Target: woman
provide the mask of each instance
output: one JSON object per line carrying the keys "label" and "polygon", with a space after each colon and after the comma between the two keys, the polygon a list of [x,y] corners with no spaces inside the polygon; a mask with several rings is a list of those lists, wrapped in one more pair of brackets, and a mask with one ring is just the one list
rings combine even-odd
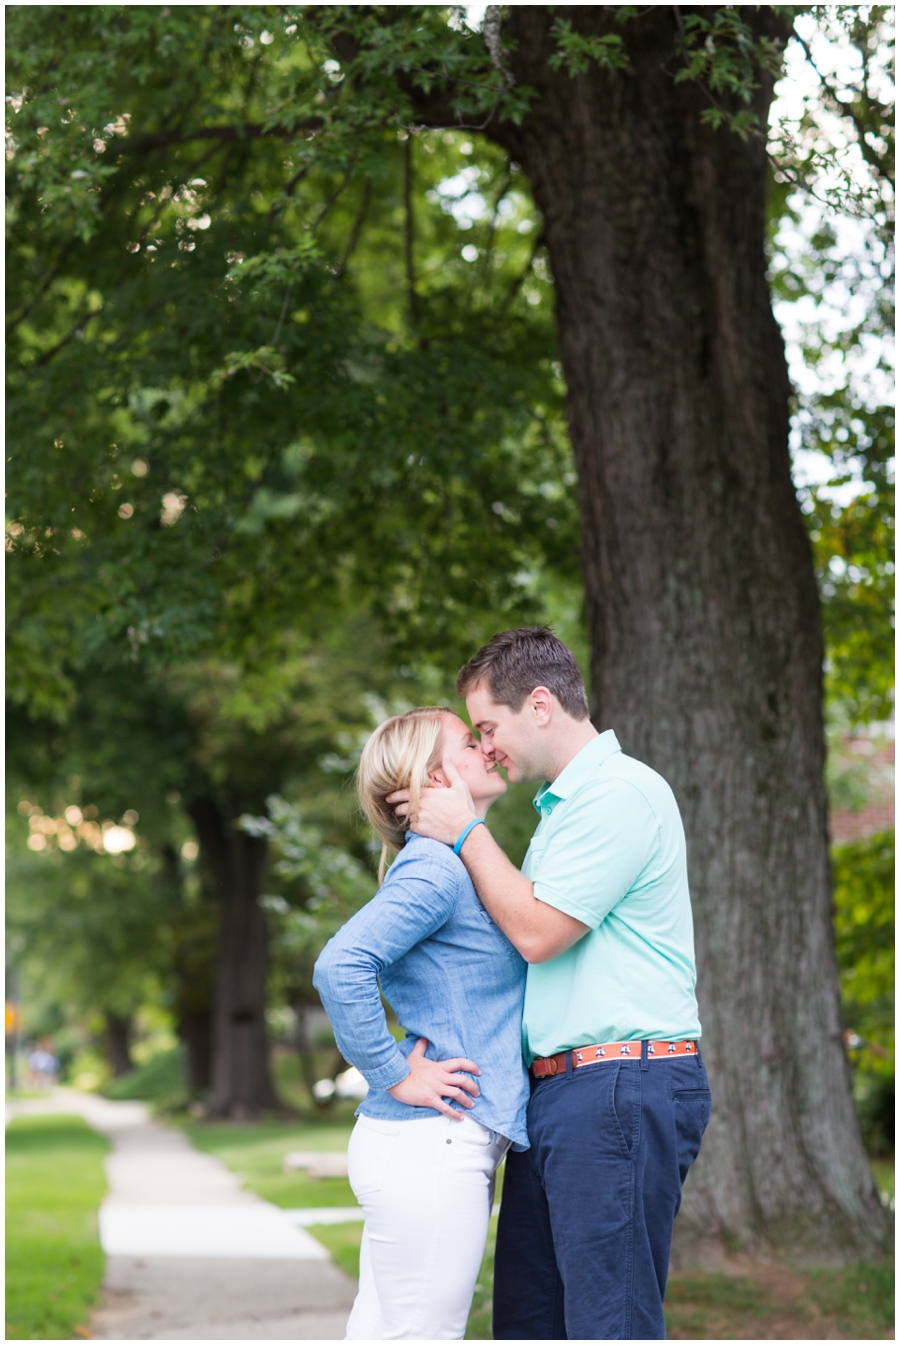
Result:
{"label": "woman", "polygon": [[[412,812],[425,785],[446,786],[440,762],[449,757],[466,780],[481,820],[507,785],[462,721],[448,709],[421,708],[385,721],[367,741],[358,770],[359,802],[383,848],[377,894],[328,944],[316,964],[314,983],[328,1012],[341,1053],[362,1072],[370,1085],[349,1144],[349,1180],[365,1214],[358,1294],[348,1324],[347,1339],[462,1339],[486,1239],[496,1169],[511,1144],[519,1150],[529,1147],[524,1118],[530,1089],[521,1056],[521,1015],[526,966],[480,904],[463,863],[449,847],[403,830],[385,800],[396,789],[409,789]],[[378,984],[407,1033],[398,1045],[387,1028]],[[398,855],[384,878],[386,858]]]}

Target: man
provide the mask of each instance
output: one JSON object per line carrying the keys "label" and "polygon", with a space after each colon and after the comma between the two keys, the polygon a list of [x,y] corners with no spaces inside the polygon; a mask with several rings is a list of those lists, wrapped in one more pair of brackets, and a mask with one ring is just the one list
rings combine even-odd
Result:
{"label": "man", "polygon": [[508,1156],[495,1262],[494,1335],[497,1339],[665,1339],[663,1305],[673,1228],[684,1178],[699,1149],[710,1111],[709,1083],[700,1057],[691,913],[682,822],[672,791],[658,773],[622,753],[613,731],[594,730],[577,661],[547,627],[497,634],[460,672],[457,685],[487,756],[506,771],[511,782],[544,780],[534,802],[541,819],[519,873],[475,814],[465,783],[445,762],[450,788],[425,790],[414,823],[415,831],[455,846],[488,913],[529,963],[523,1021],[523,1050],[533,1078],[528,1120],[531,1149]]}

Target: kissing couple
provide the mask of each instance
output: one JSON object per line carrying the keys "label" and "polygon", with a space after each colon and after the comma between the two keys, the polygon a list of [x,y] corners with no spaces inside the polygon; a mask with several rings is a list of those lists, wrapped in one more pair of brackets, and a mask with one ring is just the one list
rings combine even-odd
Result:
{"label": "kissing couple", "polygon": [[[712,1103],[701,1054],[684,830],[673,791],[655,771],[623,753],[612,729],[595,730],[576,659],[549,627],[497,633],[462,669],[456,683],[473,728],[444,707],[423,707],[384,721],[365,743],[358,770],[358,801],[382,847],[380,889],[324,948],[313,977],[343,1055],[370,1085],[349,1143],[349,1180],[365,1214],[359,1288],[347,1329],[347,1339],[462,1339],[485,1247],[497,1170],[506,1157],[494,1274],[494,1339],[665,1339],[663,1306],[674,1222],[686,1173],[698,1153]],[[539,817],[521,872],[511,863],[486,826],[489,808],[506,790],[508,781],[541,782],[533,803]],[[406,1036],[398,1043],[388,1029],[381,995],[393,1008]]]}

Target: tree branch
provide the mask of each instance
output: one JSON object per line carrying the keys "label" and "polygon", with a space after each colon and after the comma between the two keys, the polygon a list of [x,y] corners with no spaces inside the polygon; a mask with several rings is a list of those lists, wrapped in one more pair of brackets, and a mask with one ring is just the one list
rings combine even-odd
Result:
{"label": "tree branch", "polygon": [[408,134],[404,147],[404,201],[405,223],[405,268],[411,321],[414,326],[418,326],[421,319],[420,305],[416,287],[414,248],[414,216],[412,196],[414,174],[412,152],[413,136]]}
{"label": "tree branch", "polygon": [[[795,31],[794,36],[802,48],[809,64],[819,80],[826,98],[830,99],[840,114],[848,118],[853,125],[857,135],[857,142],[860,152],[867,163],[875,170],[876,174],[893,186],[894,176],[890,170],[890,158],[879,154],[865,139],[867,133],[879,134],[867,126],[853,104],[841,98],[833,85],[817,66],[808,43]],[[871,109],[874,100],[870,99],[867,94],[868,74],[865,59],[863,59],[864,96]],[[888,110],[882,109],[886,116]]]}
{"label": "tree branch", "polygon": [[540,248],[545,242],[544,231],[540,230],[536,237],[526,266],[510,287],[501,306],[501,311],[505,311],[509,306],[522,286],[527,276],[533,267],[535,259]]}
{"label": "tree branch", "polygon": [[323,124],[321,117],[298,123],[292,127],[278,126],[267,127],[260,123],[248,123],[203,127],[187,133],[161,132],[123,141],[118,147],[118,154],[138,154],[160,149],[165,149],[199,140],[214,140],[220,143],[234,143],[269,137],[289,139],[299,131],[319,130]]}
{"label": "tree branch", "polygon": [[343,278],[350,260],[358,244],[368,210],[371,197],[371,181],[368,177],[364,183],[362,196],[359,208],[351,230],[346,249],[338,267],[337,274],[338,278]]}
{"label": "tree branch", "polygon": [[326,203],[312,225],[310,231],[314,237],[320,225],[332,208],[346,187],[351,175],[351,169],[348,169],[336,190]]}

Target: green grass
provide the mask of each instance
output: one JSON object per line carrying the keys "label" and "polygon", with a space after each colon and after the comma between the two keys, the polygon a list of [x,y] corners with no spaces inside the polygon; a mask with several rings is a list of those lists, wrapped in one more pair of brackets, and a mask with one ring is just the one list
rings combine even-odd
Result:
{"label": "green grass", "polygon": [[788,1339],[881,1339],[893,1324],[893,1266],[887,1263],[859,1265],[837,1270],[794,1271],[785,1266],[761,1266],[754,1273],[743,1275],[710,1274],[672,1276],[666,1302],[667,1332],[671,1339],[733,1339],[737,1338]]}
{"label": "green grass", "polygon": [[894,1325],[894,1264],[886,1263],[877,1265],[860,1264],[840,1270],[821,1270],[811,1273],[810,1300],[822,1312],[838,1322],[847,1330],[847,1339],[866,1339],[884,1335],[886,1330]]}
{"label": "green grass", "polygon": [[46,1116],[14,1119],[8,1129],[6,1151],[7,1233],[6,1334],[8,1339],[64,1339],[77,1337],[76,1329],[96,1302],[105,1264],[97,1232],[97,1211],[107,1188],[101,1159],[110,1146],[78,1116]]}
{"label": "green grass", "polygon": [[271,1122],[244,1125],[229,1123],[193,1123],[183,1126],[185,1133],[195,1147],[214,1156],[240,1175],[246,1188],[281,1208],[356,1207],[357,1201],[346,1178],[311,1178],[304,1172],[284,1172],[284,1157],[291,1150],[334,1152],[346,1151],[353,1119],[331,1122],[293,1123]]}
{"label": "green grass", "polygon": [[751,1276],[718,1274],[699,1274],[670,1278],[665,1306],[667,1332],[670,1337],[685,1339],[733,1338],[730,1326],[736,1322],[767,1318],[771,1306],[768,1295]]}
{"label": "green grass", "polygon": [[363,1228],[362,1222],[335,1225],[315,1225],[307,1228],[308,1232],[328,1250],[332,1258],[342,1271],[355,1281],[359,1279],[360,1246]]}

